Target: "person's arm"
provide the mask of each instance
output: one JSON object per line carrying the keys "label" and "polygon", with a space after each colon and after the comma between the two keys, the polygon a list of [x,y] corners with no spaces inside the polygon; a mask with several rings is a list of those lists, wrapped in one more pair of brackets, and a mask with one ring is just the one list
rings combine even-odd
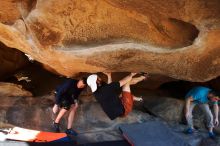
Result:
{"label": "person's arm", "polygon": [[108,84],[112,83],[112,78],[111,73],[103,73],[107,76],[108,80],[107,82]]}
{"label": "person's arm", "polygon": [[56,114],[59,110],[59,105],[58,104],[54,104],[53,108],[52,109],[53,113]]}
{"label": "person's arm", "polygon": [[189,111],[191,102],[193,101],[193,97],[191,96],[187,98],[185,104],[185,116],[188,117],[189,115]]}
{"label": "person's arm", "polygon": [[215,126],[218,126],[219,124],[218,116],[219,110],[218,104],[216,104],[218,103],[214,104],[214,112],[215,118],[214,122]]}

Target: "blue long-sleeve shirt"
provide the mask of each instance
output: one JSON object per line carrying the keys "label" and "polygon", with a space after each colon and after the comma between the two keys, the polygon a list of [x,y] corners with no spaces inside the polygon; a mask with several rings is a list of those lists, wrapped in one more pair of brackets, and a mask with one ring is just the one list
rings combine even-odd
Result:
{"label": "blue long-sleeve shirt", "polygon": [[67,80],[62,84],[56,88],[56,92],[55,101],[56,104],[60,104],[63,98],[65,98],[69,100],[71,100],[78,99],[78,98],[80,94],[83,89],[78,88],[77,86],[78,80],[70,79]]}

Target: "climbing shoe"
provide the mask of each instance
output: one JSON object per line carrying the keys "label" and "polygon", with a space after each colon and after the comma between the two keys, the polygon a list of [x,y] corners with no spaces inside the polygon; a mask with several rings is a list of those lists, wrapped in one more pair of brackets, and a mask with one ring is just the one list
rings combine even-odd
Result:
{"label": "climbing shoe", "polygon": [[194,130],[192,128],[188,128],[185,132],[187,134],[193,134],[194,132]]}
{"label": "climbing shoe", "polygon": [[54,132],[59,133],[60,131],[60,124],[58,123],[53,122],[53,128]]}
{"label": "climbing shoe", "polygon": [[75,130],[71,129],[68,129],[64,132],[68,135],[77,136],[78,134]]}
{"label": "climbing shoe", "polygon": [[212,132],[208,132],[209,138],[210,138],[214,139],[215,138],[215,134]]}

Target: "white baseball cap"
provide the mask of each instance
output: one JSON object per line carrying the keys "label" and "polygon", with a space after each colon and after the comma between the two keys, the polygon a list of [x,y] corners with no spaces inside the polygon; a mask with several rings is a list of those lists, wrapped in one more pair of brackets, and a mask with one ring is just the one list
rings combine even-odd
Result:
{"label": "white baseball cap", "polygon": [[97,89],[97,83],[96,83],[98,76],[95,74],[90,75],[87,79],[87,83],[90,88],[91,88],[92,92],[95,92]]}

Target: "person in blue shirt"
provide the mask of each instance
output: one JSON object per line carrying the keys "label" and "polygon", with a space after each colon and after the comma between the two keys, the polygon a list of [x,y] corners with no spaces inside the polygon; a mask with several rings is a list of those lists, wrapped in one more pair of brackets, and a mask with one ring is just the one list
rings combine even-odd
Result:
{"label": "person in blue shirt", "polygon": [[[86,78],[83,78],[79,80],[69,79],[67,79],[62,85],[58,86],[55,92],[55,104],[53,108],[53,112],[54,114],[58,113],[58,114],[54,121],[53,126],[55,132],[60,132],[60,128],[59,123],[61,119],[68,110],[69,112],[66,133],[72,135],[77,136],[77,132],[75,132],[72,128],[73,121],[74,119],[75,113],[78,107],[78,98],[83,89],[86,87]],[[59,110],[59,114],[58,112]]]}
{"label": "person in blue shirt", "polygon": [[[219,98],[216,92],[215,92],[209,88],[200,86],[196,86],[198,87],[195,87],[188,92],[185,98],[186,98],[185,107],[185,116],[187,121],[188,129],[185,131],[189,134],[191,134],[194,132],[192,110],[193,112],[194,107],[197,105],[202,109],[206,116],[208,131],[209,129],[209,137],[213,138],[215,137],[215,133],[214,135],[213,130],[214,126],[218,126],[219,122],[218,117],[219,110],[218,103]],[[213,103],[214,113],[214,117],[213,119],[213,115],[209,107],[210,102],[212,105]]]}

